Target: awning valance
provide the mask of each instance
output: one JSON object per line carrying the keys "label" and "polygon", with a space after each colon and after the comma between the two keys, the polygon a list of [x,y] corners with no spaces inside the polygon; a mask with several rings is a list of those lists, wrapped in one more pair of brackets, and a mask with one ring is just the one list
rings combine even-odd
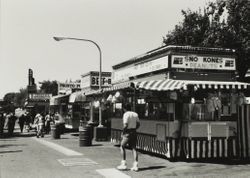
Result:
{"label": "awning valance", "polygon": [[236,81],[187,81],[189,80],[185,81],[186,86],[189,85],[194,85],[198,88],[205,89],[246,89],[250,88],[250,84],[249,83],[245,83]]}

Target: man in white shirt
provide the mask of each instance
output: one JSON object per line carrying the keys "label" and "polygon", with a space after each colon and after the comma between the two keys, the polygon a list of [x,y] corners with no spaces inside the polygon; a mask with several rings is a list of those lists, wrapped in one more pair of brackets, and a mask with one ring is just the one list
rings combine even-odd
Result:
{"label": "man in white shirt", "polygon": [[121,150],[122,158],[121,165],[120,165],[116,168],[120,170],[125,170],[127,169],[126,162],[126,154],[125,147],[128,143],[132,150],[134,159],[134,163],[132,168],[131,169],[131,170],[136,171],[138,171],[138,155],[136,150],[136,146],[137,138],[136,129],[138,129],[140,125],[139,120],[138,114],[132,111],[131,110],[131,105],[129,104],[125,104],[124,108],[123,123],[123,131],[121,144],[120,149]]}

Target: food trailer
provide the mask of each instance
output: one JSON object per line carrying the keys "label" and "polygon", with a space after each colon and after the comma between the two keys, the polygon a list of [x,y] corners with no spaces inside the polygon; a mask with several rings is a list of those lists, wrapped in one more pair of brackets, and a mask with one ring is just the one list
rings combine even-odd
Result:
{"label": "food trailer", "polygon": [[96,94],[103,98],[104,103],[108,106],[111,117],[111,141],[115,143],[120,143],[123,126],[122,122],[123,106],[126,102],[133,103],[133,108],[138,114],[140,119],[141,125],[138,131],[138,136],[137,149],[162,155],[169,159],[211,159],[234,158],[238,156],[239,152],[239,128],[238,124],[239,112],[239,108],[245,105],[245,94],[247,89],[249,89],[249,84],[236,81],[236,70],[235,51],[231,49],[213,48],[182,46],[164,46],[113,66],[112,83],[112,87],[107,88]]}

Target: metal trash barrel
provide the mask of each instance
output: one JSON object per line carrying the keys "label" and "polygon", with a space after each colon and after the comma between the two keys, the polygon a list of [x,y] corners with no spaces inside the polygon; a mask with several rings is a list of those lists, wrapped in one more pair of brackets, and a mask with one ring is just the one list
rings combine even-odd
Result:
{"label": "metal trash barrel", "polygon": [[91,130],[91,126],[87,125],[85,126],[83,126],[79,127],[79,145],[80,147],[85,146],[91,146],[92,144],[92,139]]}
{"label": "metal trash barrel", "polygon": [[60,133],[58,128],[55,124],[51,124],[51,135],[53,139],[60,139]]}

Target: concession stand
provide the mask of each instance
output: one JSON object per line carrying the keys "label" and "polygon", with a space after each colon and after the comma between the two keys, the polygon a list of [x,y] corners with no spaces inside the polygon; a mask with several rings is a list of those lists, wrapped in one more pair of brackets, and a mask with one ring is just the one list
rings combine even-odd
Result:
{"label": "concession stand", "polygon": [[[84,109],[85,111],[86,121],[93,124],[94,125],[98,125],[99,121],[99,109],[100,105],[99,98],[101,97],[97,96],[97,97],[94,95],[93,94],[98,92],[99,90],[99,72],[95,71],[91,71],[87,73],[82,75],[81,78],[81,85],[82,91],[88,99],[87,98],[87,102],[85,102]],[[102,85],[102,90],[111,86],[111,72],[102,72],[102,81],[101,79]]]}
{"label": "concession stand", "polygon": [[78,127],[79,125],[79,119],[81,116],[81,109],[80,111],[81,106],[81,102],[84,97],[82,95],[80,89],[81,91],[80,84],[80,80],[73,81],[69,81],[61,82],[57,81],[58,89],[58,95],[51,97],[50,102],[50,113],[54,113],[57,112],[62,116],[65,121],[65,127],[67,128],[71,128]]}
{"label": "concession stand", "polygon": [[245,105],[245,95],[247,90],[249,90],[249,84],[236,81],[236,70],[235,51],[231,49],[195,47],[185,46],[163,46],[113,66],[112,82],[112,86],[96,93],[95,94],[103,98],[105,108],[108,112],[111,119],[111,141],[115,143],[120,143],[122,130],[123,126],[122,121],[123,107],[125,103],[132,103],[134,111],[138,113],[140,119],[141,125],[138,131],[138,136],[137,149],[162,155],[169,159],[206,159],[213,158],[217,159],[228,158],[236,158],[239,154],[239,137],[240,131],[238,121],[241,116],[239,113],[239,108]]}
{"label": "concession stand", "polygon": [[[70,82],[72,83],[60,83],[58,90],[58,96],[53,96],[50,100],[50,112],[54,113],[59,112],[65,120],[65,124],[66,128],[73,129],[78,129],[80,124],[80,119],[84,122],[88,121],[94,125],[98,125],[98,108],[99,106],[95,96],[91,96],[91,94],[99,90],[99,72],[95,71],[91,71],[82,75],[81,76],[81,80],[76,83]],[[102,72],[102,88],[106,88],[111,86],[111,72]]]}

